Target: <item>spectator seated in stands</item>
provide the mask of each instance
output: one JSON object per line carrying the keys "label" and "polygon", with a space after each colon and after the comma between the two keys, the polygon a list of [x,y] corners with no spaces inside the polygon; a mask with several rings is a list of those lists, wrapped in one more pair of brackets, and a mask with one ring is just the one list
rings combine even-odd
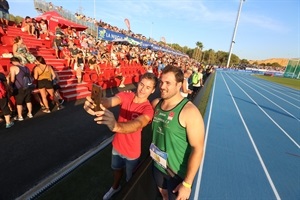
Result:
{"label": "spectator seated in stands", "polygon": [[128,53],[129,55],[128,49],[124,48],[125,45],[123,45],[122,45],[120,50],[119,48],[118,56],[117,57],[121,60],[125,62],[127,64],[129,64],[128,57]]}
{"label": "spectator seated in stands", "polygon": [[115,78],[119,79],[121,81],[119,85],[120,88],[124,88],[125,86],[124,81],[125,83],[125,78],[122,73],[121,69],[121,65],[119,63],[115,68]]}
{"label": "spectator seated in stands", "polygon": [[129,64],[135,63],[140,64],[139,57],[137,53],[136,53],[134,49],[131,49],[129,52],[129,57],[128,55],[129,60]]}
{"label": "spectator seated in stands", "polygon": [[97,58],[98,56],[98,60],[100,60],[100,63],[103,64],[105,63],[107,66],[110,61],[110,57],[107,50],[102,48],[102,50],[101,48],[98,52]]}
{"label": "spectator seated in stands", "polygon": [[93,56],[88,60],[89,68],[92,70],[96,69],[95,70],[97,74],[98,75],[102,74],[99,64],[95,55]]}
{"label": "spectator seated in stands", "polygon": [[75,58],[73,57],[72,56],[70,51],[68,47],[66,46],[64,46],[61,52],[62,52],[62,58],[66,60],[67,60],[67,66],[70,70],[72,68],[71,65],[72,67],[75,61]]}
{"label": "spectator seated in stands", "polygon": [[79,84],[80,83],[82,82],[82,73],[84,69],[85,63],[85,58],[83,56],[83,52],[81,51],[79,51],[76,57],[74,67],[75,72],[76,70],[76,76]]}
{"label": "spectator seated in stands", "polygon": [[77,33],[76,29],[73,28],[72,30],[72,34],[71,35],[73,39],[78,39],[79,38]]}
{"label": "spectator seated in stands", "polygon": [[84,38],[81,42],[80,44],[83,49],[87,49],[88,47],[88,39],[86,38]]}
{"label": "spectator seated in stands", "polygon": [[94,47],[96,43],[94,38],[91,34],[87,39],[88,47],[90,48]]}
{"label": "spectator seated in stands", "polygon": [[55,54],[57,59],[60,59],[60,53],[63,48],[63,42],[62,35],[57,33],[55,39],[53,41],[53,47],[55,50]]}
{"label": "spectator seated in stands", "polygon": [[40,39],[40,33],[41,29],[40,24],[35,20],[37,19],[32,18],[32,23],[34,31],[33,32],[37,39]]}
{"label": "spectator seated in stands", "polygon": [[43,19],[42,18],[39,24],[40,28],[40,34],[45,34],[45,39],[47,40],[51,39],[49,37],[49,33],[47,24],[45,20]]}
{"label": "spectator seated in stands", "polygon": [[64,29],[64,35],[67,37],[73,37],[72,32],[73,34],[72,28],[71,30],[71,26],[68,26],[68,27]]}
{"label": "spectator seated in stands", "polygon": [[21,31],[24,32],[28,32],[29,35],[34,35],[34,29],[33,25],[32,20],[29,16],[26,16],[22,23]]}
{"label": "spectator seated in stands", "polygon": [[117,53],[115,49],[113,49],[111,53],[111,55],[110,60],[113,67],[115,67],[119,66],[119,59],[118,61]]}
{"label": "spectator seated in stands", "polygon": [[73,46],[69,46],[69,50],[71,53],[71,58],[75,59],[74,60],[74,64],[75,63],[77,55],[79,51],[79,50],[75,44],[71,45]]}
{"label": "spectator seated in stands", "polygon": [[27,47],[23,42],[23,39],[19,36],[18,36],[14,39],[13,50],[13,54],[14,56],[19,58],[21,63],[24,65],[26,65],[28,63],[34,63],[35,59],[36,59],[34,55],[30,53]]}
{"label": "spectator seated in stands", "polygon": [[59,34],[62,36],[64,36],[64,32],[61,27],[62,26],[59,22],[55,28],[55,33],[56,35]]}

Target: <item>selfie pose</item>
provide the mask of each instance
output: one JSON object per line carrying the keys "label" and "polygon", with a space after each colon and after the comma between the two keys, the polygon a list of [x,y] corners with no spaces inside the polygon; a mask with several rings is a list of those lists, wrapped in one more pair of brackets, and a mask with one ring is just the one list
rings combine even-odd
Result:
{"label": "selfie pose", "polygon": [[[100,103],[101,111],[94,111],[95,107],[95,101],[93,101],[91,97],[87,97],[83,108],[91,115],[95,116],[95,122],[98,124],[106,124],[110,130],[115,133],[112,143],[113,148],[112,151],[112,159],[111,166],[114,171],[114,180],[112,186],[102,199],[109,199],[117,192],[121,189],[120,183],[123,173],[124,167],[126,170],[126,179],[128,182],[139,162],[139,158],[141,154],[141,131],[152,119],[154,113],[152,106],[148,99],[149,95],[154,92],[157,83],[157,79],[153,73],[147,73],[142,76],[138,85],[136,93],[130,92],[121,92],[110,98],[101,98]],[[120,111],[118,120],[116,120],[113,113],[106,108],[108,108],[116,106],[120,104]]]}

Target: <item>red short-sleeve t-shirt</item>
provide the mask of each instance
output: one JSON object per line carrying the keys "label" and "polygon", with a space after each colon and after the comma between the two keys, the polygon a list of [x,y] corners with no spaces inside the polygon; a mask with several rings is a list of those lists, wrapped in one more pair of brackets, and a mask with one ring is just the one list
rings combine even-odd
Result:
{"label": "red short-sleeve t-shirt", "polygon": [[[154,112],[151,104],[148,99],[148,101],[141,103],[134,103],[133,101],[135,94],[126,92],[121,92],[116,95],[121,99],[121,106],[119,114],[118,122],[126,122],[132,120],[141,115],[145,115],[152,119]],[[141,133],[142,129],[137,131],[129,134],[120,133],[116,133],[112,142],[114,149],[119,153],[131,159],[135,159],[139,157],[141,153]]]}

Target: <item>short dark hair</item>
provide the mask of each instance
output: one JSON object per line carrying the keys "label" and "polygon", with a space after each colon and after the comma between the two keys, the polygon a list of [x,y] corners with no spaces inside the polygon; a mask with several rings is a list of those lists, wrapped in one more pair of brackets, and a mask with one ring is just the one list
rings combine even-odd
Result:
{"label": "short dark hair", "polygon": [[157,77],[152,73],[147,72],[145,73],[140,77],[140,81],[143,79],[147,79],[152,80],[154,84],[154,88],[156,88],[158,81]]}
{"label": "short dark hair", "polygon": [[162,74],[165,74],[170,72],[174,74],[175,76],[176,82],[183,82],[184,78],[184,75],[181,69],[178,67],[172,65],[168,65],[162,70]]}

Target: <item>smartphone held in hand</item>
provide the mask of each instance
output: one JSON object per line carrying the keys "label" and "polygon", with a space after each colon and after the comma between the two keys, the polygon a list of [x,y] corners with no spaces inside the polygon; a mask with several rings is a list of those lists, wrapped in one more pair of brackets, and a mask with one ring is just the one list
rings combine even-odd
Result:
{"label": "smartphone held in hand", "polygon": [[103,110],[100,107],[101,100],[102,96],[102,90],[101,86],[97,85],[98,84],[93,84],[92,88],[92,92],[91,97],[95,104],[95,106],[94,111],[98,111]]}

